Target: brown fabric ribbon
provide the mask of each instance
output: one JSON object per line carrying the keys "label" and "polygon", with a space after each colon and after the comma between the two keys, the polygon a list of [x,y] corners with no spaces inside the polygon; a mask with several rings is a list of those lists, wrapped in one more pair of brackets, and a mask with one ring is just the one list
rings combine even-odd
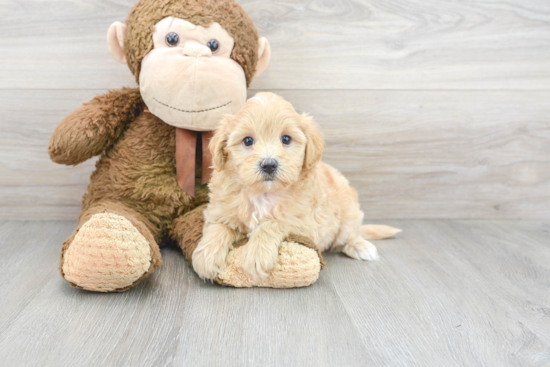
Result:
{"label": "brown fabric ribbon", "polygon": [[213,135],[213,131],[205,132],[197,132],[180,128],[176,128],[176,168],[178,185],[184,191],[192,197],[195,197],[195,189],[197,142],[200,135],[202,150],[202,174],[201,183],[205,184],[209,182],[212,174],[212,157],[208,146],[209,142]]}
{"label": "brown fabric ribbon", "polygon": [[[191,197],[195,197],[196,160],[197,144],[198,135],[201,135],[202,171],[201,183],[205,184],[210,181],[212,174],[212,156],[208,146],[209,142],[213,135],[213,131],[199,132],[180,128],[176,128],[176,168],[177,180],[179,187]],[[144,113],[151,114],[149,110],[145,108]]]}

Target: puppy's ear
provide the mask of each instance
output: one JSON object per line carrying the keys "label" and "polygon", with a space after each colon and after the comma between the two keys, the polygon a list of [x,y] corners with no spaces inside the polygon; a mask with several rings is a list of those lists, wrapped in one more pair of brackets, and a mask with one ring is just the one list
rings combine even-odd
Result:
{"label": "puppy's ear", "polygon": [[224,148],[226,147],[229,133],[228,126],[230,124],[230,120],[233,116],[226,116],[221,122],[209,143],[209,149],[212,156],[212,160],[214,167],[217,171],[221,171],[223,167],[224,163],[226,159],[226,154]]}
{"label": "puppy's ear", "polygon": [[303,170],[309,170],[316,166],[320,162],[325,144],[318,126],[314,121],[312,117],[306,114],[302,114],[300,117],[302,130],[305,135],[307,140],[306,145],[304,161]]}

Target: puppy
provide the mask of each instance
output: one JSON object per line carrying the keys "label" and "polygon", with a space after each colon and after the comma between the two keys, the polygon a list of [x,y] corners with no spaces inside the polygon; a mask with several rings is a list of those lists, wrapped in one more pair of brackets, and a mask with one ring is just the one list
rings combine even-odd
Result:
{"label": "puppy", "polygon": [[376,239],[390,237],[400,230],[385,226],[362,226],[363,214],[359,206],[357,194],[343,175],[330,166],[321,162],[324,143],[317,126],[311,117],[305,114],[299,115],[289,103],[279,96],[271,93],[260,93],[247,101],[243,108],[234,116],[225,117],[209,144],[215,169],[210,184],[210,202],[206,210],[203,237],[193,254],[192,261],[195,270],[202,279],[213,279],[222,270],[227,255],[233,244],[247,236],[249,239],[242,252],[242,268],[254,276],[267,277],[277,262],[279,245],[291,232],[312,238],[321,251],[338,250],[355,259],[375,260],[378,256],[376,247],[364,238]]}

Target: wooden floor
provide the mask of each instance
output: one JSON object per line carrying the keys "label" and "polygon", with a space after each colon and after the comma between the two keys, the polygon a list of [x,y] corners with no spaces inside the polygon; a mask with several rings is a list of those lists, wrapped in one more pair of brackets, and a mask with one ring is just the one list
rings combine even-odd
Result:
{"label": "wooden floor", "polygon": [[56,264],[61,242],[72,232],[75,222],[0,221],[0,365],[8,366],[322,366],[550,366],[550,221],[384,221],[403,228],[404,232],[396,239],[378,242],[381,260],[373,263],[356,261],[337,254],[327,254],[327,267],[316,284],[308,288],[287,290],[226,288],[201,282],[175,249],[163,249],[165,265],[135,289],[121,294],[97,294],[71,288],[58,274]]}

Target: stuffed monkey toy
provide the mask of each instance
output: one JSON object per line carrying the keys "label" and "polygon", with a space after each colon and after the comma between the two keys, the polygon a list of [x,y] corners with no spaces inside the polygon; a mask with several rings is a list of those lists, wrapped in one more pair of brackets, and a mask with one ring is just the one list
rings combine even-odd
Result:
{"label": "stuffed monkey toy", "polygon": [[[108,31],[108,46],[114,58],[128,65],[139,85],[138,89],[125,88],[96,97],[66,117],[54,131],[49,147],[50,158],[58,164],[75,165],[95,156],[100,156],[83,201],[77,228],[61,248],[60,273],[72,286],[92,291],[105,292],[120,292],[135,286],[162,264],[159,246],[177,243],[189,261],[202,235],[203,211],[208,200],[207,184],[211,171],[211,158],[207,146],[213,130],[224,115],[236,113],[245,102],[247,89],[253,77],[263,71],[269,62],[270,48],[266,39],[260,38],[250,18],[235,0],[140,0],[132,9],[125,23],[115,22]],[[278,264],[267,279],[252,279],[240,266],[240,243],[235,245],[216,281],[221,284],[240,287],[263,286],[279,288],[305,286],[315,282],[323,265],[322,258],[311,241],[296,234],[285,240],[280,247]]]}

